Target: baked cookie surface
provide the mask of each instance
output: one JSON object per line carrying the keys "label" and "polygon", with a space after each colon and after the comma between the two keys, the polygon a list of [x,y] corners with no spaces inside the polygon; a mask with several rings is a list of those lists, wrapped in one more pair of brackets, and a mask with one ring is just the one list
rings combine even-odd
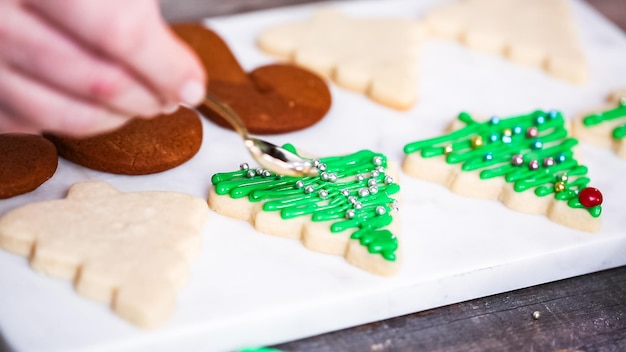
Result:
{"label": "baked cookie surface", "polygon": [[175,304],[175,293],[188,279],[189,261],[199,253],[201,239],[200,235],[209,214],[205,200],[185,194],[173,192],[119,192],[104,182],[86,182],[73,185],[65,199],[32,203],[10,211],[0,218],[0,247],[10,252],[27,257],[33,269],[51,276],[72,280],[78,293],[89,298],[109,304],[116,313],[133,324],[146,328],[152,328],[163,324],[173,312]]}
{"label": "baked cookie surface", "polygon": [[599,107],[590,112],[583,114],[574,120],[572,125],[574,135],[582,141],[587,142],[599,146],[612,149],[619,157],[626,158],[626,88],[610,94],[605,105]]}
{"label": "baked cookie surface", "polygon": [[[172,29],[195,50],[209,76],[208,91],[219,98],[233,109],[240,117],[250,132],[256,134],[273,134],[289,132],[304,129],[316,123],[325,116],[331,105],[331,95],[325,82],[316,74],[292,65],[282,64],[272,64],[259,67],[249,72],[245,71],[222,38],[215,32],[199,24],[181,24],[172,24]],[[233,128],[210,108],[201,106],[200,109],[207,118],[225,128]]]}
{"label": "baked cookie surface", "polygon": [[567,0],[459,0],[433,8],[427,15],[425,22],[431,32],[440,36],[457,40],[470,48],[503,55],[515,63],[542,68],[552,75],[574,83],[585,83],[588,78],[588,65],[578,35],[577,26]]}
{"label": "baked cookie surface", "polygon": [[368,150],[364,150],[350,155],[321,158],[318,162],[321,172],[318,176],[302,178],[276,175],[262,169],[251,169],[244,163],[238,171],[215,174],[212,178],[213,185],[208,196],[208,206],[217,212],[234,218],[251,222],[258,231],[277,236],[298,239],[308,248],[319,252],[344,256],[348,262],[360,268],[378,275],[389,276],[396,273],[400,264],[400,250],[397,236],[399,229],[396,198],[400,188],[394,181],[385,156]]}
{"label": "baked cookie surface", "polygon": [[418,88],[420,41],[424,35],[423,27],[417,21],[400,18],[353,18],[334,11],[328,10],[318,12],[309,20],[275,25],[267,28],[259,35],[258,44],[263,51],[291,61],[331,79],[340,86],[355,91],[365,93],[372,99],[384,105],[398,109],[409,109],[417,102]]}
{"label": "baked cookie surface", "polygon": [[57,151],[54,145],[44,138],[38,135],[20,134],[0,134],[0,199],[4,199],[32,191],[51,178],[57,169],[58,161]]}
{"label": "baked cookie surface", "polygon": [[200,148],[202,140],[202,124],[196,112],[181,106],[177,111],[169,115],[161,115],[151,119],[134,119],[119,129],[108,133],[82,139],[51,135],[45,136],[56,145],[60,156],[77,164],[96,170],[117,174],[140,175],[155,173],[165,171],[180,165],[192,158]]}
{"label": "baked cookie surface", "polygon": [[402,168],[409,176],[442,184],[456,193],[471,197],[499,200],[513,210],[531,214],[543,214],[558,224],[589,232],[600,231],[603,195],[599,190],[588,186],[590,179],[587,175],[587,167],[578,163],[571,149],[579,142],[568,135],[563,117],[559,111],[537,111],[532,113],[505,118],[495,116],[485,122],[478,122],[466,113],[461,113],[456,121],[460,128],[440,136],[407,144],[404,148],[405,156]]}

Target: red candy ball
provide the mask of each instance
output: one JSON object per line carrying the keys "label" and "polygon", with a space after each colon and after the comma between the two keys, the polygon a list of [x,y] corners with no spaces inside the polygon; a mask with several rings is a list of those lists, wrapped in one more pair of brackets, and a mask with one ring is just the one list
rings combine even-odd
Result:
{"label": "red candy ball", "polygon": [[598,189],[591,187],[587,187],[580,191],[578,197],[581,204],[585,207],[590,208],[602,204],[603,200],[602,193]]}

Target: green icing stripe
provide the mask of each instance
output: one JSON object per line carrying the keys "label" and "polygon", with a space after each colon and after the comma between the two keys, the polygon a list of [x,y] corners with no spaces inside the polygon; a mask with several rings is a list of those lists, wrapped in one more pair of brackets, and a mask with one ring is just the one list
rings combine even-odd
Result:
{"label": "green icing stripe", "polygon": [[[555,199],[565,201],[571,208],[585,208],[578,199],[578,192],[588,186],[587,167],[580,165],[573,157],[572,148],[579,143],[576,139],[568,137],[564,118],[559,111],[544,111],[538,110],[531,113],[504,118],[495,117],[485,122],[475,121],[467,112],[460,113],[458,119],[465,127],[444,135],[407,144],[404,148],[405,154],[420,153],[423,158],[444,157],[448,164],[460,164],[463,171],[478,171],[481,179],[504,177],[506,182],[513,183],[514,191],[521,192],[532,189],[537,196],[554,195]],[[626,115],[626,105],[622,104],[618,108],[603,116],[603,119],[616,118],[616,110],[621,109],[620,113]],[[597,217],[601,212],[601,205],[587,208],[590,216]],[[595,122],[598,118],[589,119]]]}
{"label": "green icing stripe", "polygon": [[[211,179],[217,194],[229,196],[234,199],[246,197],[251,202],[263,201],[262,211],[279,211],[282,219],[289,219],[301,216],[311,216],[312,221],[334,221],[330,226],[330,232],[336,233],[348,230],[354,230],[351,237],[367,248],[369,253],[381,255],[386,260],[395,261],[398,242],[395,235],[383,228],[391,223],[393,218],[390,214],[397,206],[397,201],[390,196],[399,192],[400,188],[384,171],[387,164],[386,156],[367,150],[363,150],[349,155],[328,157],[318,160],[326,169],[317,176],[300,177],[280,176],[262,172],[265,170],[250,170],[245,167],[241,170],[214,174]],[[296,154],[296,150],[291,144],[283,146]]]}
{"label": "green icing stripe", "polygon": [[[622,119],[626,120],[626,98],[621,98],[618,104],[615,108],[592,114],[584,117],[582,121],[584,126],[589,127],[599,125],[605,122],[615,120]],[[615,139],[621,139],[626,137],[626,124],[623,124],[614,128],[612,132],[612,137]]]}

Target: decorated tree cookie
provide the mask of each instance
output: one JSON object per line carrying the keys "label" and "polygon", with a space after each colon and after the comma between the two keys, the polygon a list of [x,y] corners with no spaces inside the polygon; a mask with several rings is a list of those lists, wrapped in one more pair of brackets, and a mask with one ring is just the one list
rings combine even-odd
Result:
{"label": "decorated tree cookie", "polygon": [[621,94],[614,94],[609,97],[609,102],[605,105],[589,113],[583,114],[579,118],[574,120],[573,127],[574,134],[582,141],[613,149],[620,157],[626,158],[626,91]]}
{"label": "decorated tree cookie", "polygon": [[[399,263],[399,253],[396,224],[394,220],[397,201],[392,196],[399,192],[399,186],[388,172],[386,156],[367,150],[363,150],[349,155],[322,158],[314,162],[319,171],[318,175],[301,178],[277,175],[261,168],[253,169],[244,162],[237,171],[215,174],[212,178],[213,185],[208,198],[210,208],[228,216],[252,222],[258,231],[274,235],[300,239],[305,246],[316,251],[345,256],[350,263],[365,270],[381,275],[392,275],[397,271]],[[294,151],[293,146],[286,145]]]}
{"label": "decorated tree cookie", "polygon": [[510,208],[527,213],[544,214],[557,223],[586,231],[598,231],[600,227],[599,217],[602,209],[602,195],[598,189],[588,186],[587,167],[579,164],[575,158],[572,149],[579,141],[568,136],[563,116],[557,111],[536,111],[528,114],[507,118],[493,117],[485,122],[476,121],[467,113],[460,113],[458,120],[463,127],[442,136],[407,144],[404,149],[406,157],[402,168],[411,176],[441,183],[457,193],[480,198],[499,199]]}

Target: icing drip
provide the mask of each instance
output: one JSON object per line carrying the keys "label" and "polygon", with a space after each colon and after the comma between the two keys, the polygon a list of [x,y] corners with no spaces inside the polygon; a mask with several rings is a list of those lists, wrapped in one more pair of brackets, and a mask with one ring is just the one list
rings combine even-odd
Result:
{"label": "icing drip", "polygon": [[[368,150],[363,150],[350,155],[323,158],[315,162],[321,173],[316,176],[300,177],[282,176],[270,173],[263,169],[251,170],[243,164],[239,171],[214,174],[212,180],[217,194],[238,198],[246,197],[251,202],[263,202],[263,211],[278,211],[283,219],[289,219],[300,216],[311,216],[312,221],[333,221],[329,231],[336,233],[349,230],[355,230],[350,237],[368,248],[369,253],[379,254],[386,260],[395,261],[398,242],[394,234],[383,228],[391,223],[393,219],[391,212],[397,209],[397,201],[390,196],[399,192],[399,185],[384,171],[388,161],[385,156]],[[295,152],[293,146],[286,144],[285,148]]]}
{"label": "icing drip", "polygon": [[[601,124],[608,121],[623,119],[626,122],[626,98],[619,99],[620,100],[615,108],[604,111],[586,116],[583,119],[583,126],[590,127]],[[613,128],[612,137],[615,139],[621,139],[626,137],[626,123]]]}
{"label": "icing drip", "polygon": [[539,110],[528,114],[505,118],[493,117],[487,122],[477,122],[467,113],[462,113],[457,117],[466,127],[441,136],[408,144],[403,148],[406,154],[420,152],[423,158],[443,156],[448,164],[461,164],[462,171],[479,171],[480,179],[488,179],[496,177],[504,177],[507,182],[512,183],[516,193],[534,189],[535,194],[540,197],[553,194],[555,199],[565,201],[571,208],[586,208],[593,218],[601,214],[601,205],[586,207],[582,205],[579,199],[579,192],[586,188],[590,180],[587,176],[587,167],[579,164],[573,157],[572,149],[579,141],[568,136],[563,116],[559,111],[544,112]]}

